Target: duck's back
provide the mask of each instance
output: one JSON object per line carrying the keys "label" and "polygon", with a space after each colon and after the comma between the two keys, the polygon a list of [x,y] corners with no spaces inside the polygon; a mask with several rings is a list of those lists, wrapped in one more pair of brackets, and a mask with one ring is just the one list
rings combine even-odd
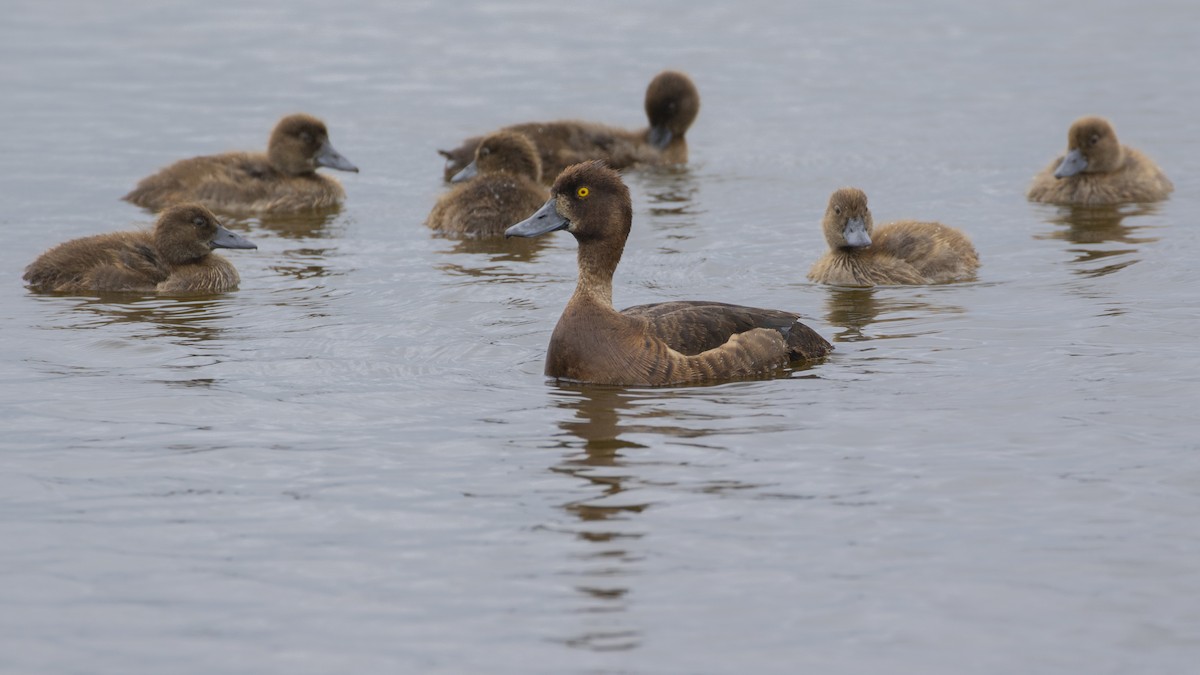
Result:
{"label": "duck's back", "polygon": [[963,279],[973,274],[979,266],[978,255],[968,238],[959,230],[935,222],[899,221],[876,229],[871,247],[879,253],[897,258],[912,266],[923,279],[923,283],[943,283]]}
{"label": "duck's back", "polygon": [[1126,202],[1138,202],[1159,201],[1167,198],[1174,188],[1172,183],[1161,169],[1148,156],[1133,148],[1122,146],[1124,161],[1116,171],[1097,173],[1081,173],[1061,179],[1055,177],[1054,173],[1063,160],[1063,156],[1058,157],[1036,176],[1027,194],[1028,199],[1035,202],[1090,205],[1116,204]]}
{"label": "duck's back", "polygon": [[156,210],[181,202],[197,202],[215,211],[238,214],[269,212],[291,212],[327,208],[338,204],[344,197],[344,190],[335,179],[314,173],[291,177],[274,168],[264,153],[226,153],[181,160],[140,181],[136,188],[122,198],[137,205]]}
{"label": "duck's back", "polygon": [[431,212],[426,224],[431,228],[445,233],[481,236],[500,236],[508,226],[525,218],[542,206],[548,197],[548,192],[538,184],[528,178],[504,174],[486,174],[454,187],[440,198]]}
{"label": "duck's back", "polygon": [[24,280],[35,290],[66,292],[93,291],[154,291],[159,283],[169,278],[169,271],[154,249],[148,233],[125,232],[91,236],[62,243],[43,254],[25,269]]}
{"label": "duck's back", "polygon": [[[678,144],[669,148],[669,152],[660,151],[648,143],[646,130],[631,131],[595,123],[579,121],[557,121],[541,123],[524,123],[506,127],[502,130],[517,132],[529,137],[537,148],[542,162],[544,180],[549,183],[569,166],[591,160],[602,159],[611,167],[618,170],[640,163],[678,163],[687,161],[686,145]],[[442,152],[448,159],[445,170],[447,180],[472,161],[476,149],[483,137],[474,137],[466,140],[456,149]]]}
{"label": "duck's back", "polygon": [[673,349],[687,355],[694,355],[722,345],[734,334],[741,333],[757,328],[786,329],[798,320],[798,315],[790,312],[703,301],[675,301],[635,306],[622,310],[621,314],[647,320],[647,331],[662,340]]}

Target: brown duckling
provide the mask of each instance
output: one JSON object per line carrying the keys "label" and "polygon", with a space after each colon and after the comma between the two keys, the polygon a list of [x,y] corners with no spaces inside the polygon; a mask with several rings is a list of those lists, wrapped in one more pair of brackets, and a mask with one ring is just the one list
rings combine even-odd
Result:
{"label": "brown duckling", "polygon": [[196,202],[214,210],[235,215],[300,212],[331,207],[340,203],[346,194],[337,179],[315,173],[319,166],[358,173],[358,168],[334,149],[330,142],[325,124],[321,120],[306,114],[292,114],[281,119],[272,132],[266,153],[234,152],[181,160],[140,181],[136,188],[122,198],[137,205],[156,210],[175,203]]}
{"label": "brown duckling", "polygon": [[823,221],[824,233],[830,250],[811,268],[807,278],[815,282],[846,286],[859,286],[944,283],[972,278],[979,265],[978,256],[970,241],[961,231],[935,222],[901,221],[874,228],[865,193],[857,188],[842,188],[832,194]]}
{"label": "brown duckling", "polygon": [[1097,205],[1127,202],[1143,202],[1164,200],[1173,190],[1173,184],[1151,159],[1137,150],[1120,143],[1111,124],[1102,117],[1089,116],[1078,119],[1071,125],[1068,135],[1068,152],[1057,158],[1035,177],[1027,196],[1031,201],[1064,204]]}
{"label": "brown duckling", "polygon": [[[620,169],[639,164],[658,165],[687,163],[688,153],[685,135],[699,112],[700,100],[698,91],[688,76],[680,72],[668,70],[658,74],[647,86],[645,108],[650,127],[639,130],[626,130],[589,122],[567,121],[516,124],[503,129],[523,133],[531,139],[539,150],[543,168],[543,180],[548,183],[569,165],[593,159],[603,159],[611,168]],[[444,169],[444,178],[448,181],[470,162],[482,137],[471,137],[453,150],[438,152],[448,159]]]}
{"label": "brown duckling", "polygon": [[476,150],[475,159],[451,180],[457,184],[440,197],[426,221],[428,227],[448,234],[499,237],[507,226],[539,208],[548,199],[548,191],[541,183],[541,162],[534,144],[522,134],[510,131],[500,131],[485,137]]}
{"label": "brown duckling", "polygon": [[545,374],[558,379],[617,385],[664,385],[716,381],[766,374],[797,359],[819,359],[834,348],[799,320],[798,313],[706,302],[673,302],[636,306],[618,313],[612,306],[612,276],[620,260],[633,221],[630,194],[618,174],[598,160],[569,167],[555,180],[549,201],[527,219],[508,228],[506,236],[534,237],[556,230],[567,230],[577,239],[579,276],[576,289],[552,334],[547,354]]}
{"label": "brown duckling", "polygon": [[256,245],[222,226],[208,209],[198,204],[183,204],[170,207],[161,213],[152,232],[136,231],[96,235],[67,241],[45,252],[26,268],[23,278],[33,290],[64,292],[115,291],[172,294],[196,294],[219,293],[238,289],[239,276],[233,264],[211,251],[216,248],[255,249]]}

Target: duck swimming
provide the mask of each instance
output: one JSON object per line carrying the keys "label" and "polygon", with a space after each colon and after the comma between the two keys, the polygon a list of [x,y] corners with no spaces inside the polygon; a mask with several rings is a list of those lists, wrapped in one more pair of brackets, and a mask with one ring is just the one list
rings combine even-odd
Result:
{"label": "duck swimming", "polygon": [[426,222],[430,228],[449,234],[500,237],[506,227],[540,207],[548,199],[548,191],[541,183],[541,162],[534,144],[522,134],[511,131],[500,131],[485,137],[476,150],[475,159],[451,180],[456,184],[437,201]]}
{"label": "duck swimming", "polygon": [[1078,119],[1071,125],[1068,135],[1068,151],[1035,176],[1027,195],[1030,201],[1064,204],[1096,205],[1165,200],[1173,190],[1173,184],[1151,159],[1137,150],[1120,143],[1110,122],[1100,117],[1089,116]]}
{"label": "duck swimming", "polygon": [[598,160],[571,166],[555,180],[549,200],[534,215],[508,228],[505,236],[534,237],[557,230],[567,230],[577,239],[579,276],[576,288],[552,334],[547,353],[545,374],[558,379],[614,385],[664,385],[718,381],[765,374],[794,360],[813,360],[828,354],[834,347],[800,321],[798,313],[708,302],[688,301],[641,305],[618,312],[612,306],[612,276],[620,260],[633,221],[630,194],[618,174]]}
{"label": "duck swimming", "polygon": [[63,292],[114,291],[172,294],[220,293],[237,289],[240,278],[234,266],[226,259],[211,252],[214,248],[255,249],[256,245],[222,226],[209,210],[197,203],[171,206],[162,212],[152,232],[121,232],[91,236],[67,241],[45,252],[26,268],[23,278],[32,290]]}
{"label": "duck swimming", "polygon": [[[543,180],[548,183],[568,166],[593,159],[603,159],[611,168],[620,169],[639,164],[656,165],[680,164],[687,163],[688,151],[685,135],[699,112],[700,100],[698,91],[687,74],[668,70],[657,75],[648,86],[645,99],[645,109],[650,127],[638,130],[626,130],[594,123],[577,121],[536,122],[513,125],[503,129],[523,133],[531,139],[539,151],[543,167]],[[457,149],[439,151],[447,160],[444,170],[445,179],[449,180],[471,162],[481,137],[466,139]]]}
{"label": "duck swimming", "polygon": [[836,190],[831,197],[823,221],[823,227],[829,250],[810,270],[808,278],[814,282],[846,286],[859,286],[944,283],[972,278],[979,265],[978,256],[970,241],[961,231],[935,222],[901,221],[874,228],[865,193],[859,189],[850,187]]}
{"label": "duck swimming", "polygon": [[235,215],[300,212],[337,206],[345,197],[344,189],[336,179],[315,173],[320,166],[357,173],[359,169],[332,147],[325,124],[321,120],[306,114],[292,114],[281,119],[272,132],[266,153],[234,152],[181,160],[140,181],[135,189],[122,198],[137,205],[155,210],[180,202],[197,202],[213,210]]}

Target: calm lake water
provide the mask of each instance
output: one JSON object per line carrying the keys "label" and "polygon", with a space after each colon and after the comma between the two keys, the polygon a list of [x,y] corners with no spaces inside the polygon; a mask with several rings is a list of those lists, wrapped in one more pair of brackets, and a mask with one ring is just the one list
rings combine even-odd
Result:
{"label": "calm lake water", "polygon": [[[1200,10],[1195,2],[840,3],[699,3],[75,2],[7,1],[0,29],[0,163],[5,241],[0,256],[0,671],[15,673],[1184,673],[1200,659],[1200,348],[1200,198],[1200,85],[1194,57]],[[561,232],[530,244],[462,242],[435,237],[421,224],[443,187],[436,149],[510,122],[577,117],[639,127],[645,83],[668,66],[690,72],[704,97],[687,169],[629,172],[636,223],[614,286],[617,305],[701,298],[797,310],[838,346],[833,358],[778,379],[689,388],[631,389],[557,385],[541,376],[545,344],[575,282],[574,240]],[[349,197],[340,212],[305,218],[226,221],[260,248],[227,253],[242,273],[241,291],[202,299],[37,296],[22,288],[22,268],[59,240],[151,224],[153,215],[118,200],[139,178],[180,157],[262,147],[279,116],[302,109],[325,118],[337,148],[363,171],[341,177]],[[847,184],[866,190],[877,222],[922,217],[964,228],[984,260],[977,283],[845,291],[808,284],[804,274],[825,248],[818,224],[831,191]],[[1167,203],[1077,211],[1025,202],[1029,178],[1063,148],[1071,120],[1090,113],[1111,117],[1122,140],[1154,156],[1177,186]]]}

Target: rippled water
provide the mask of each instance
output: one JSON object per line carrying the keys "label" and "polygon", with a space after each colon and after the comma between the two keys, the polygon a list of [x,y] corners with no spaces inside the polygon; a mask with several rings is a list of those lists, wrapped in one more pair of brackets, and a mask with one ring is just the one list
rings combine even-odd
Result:
{"label": "rippled water", "polygon": [[[1200,443],[1194,409],[1200,390],[1197,207],[1200,84],[1191,59],[1200,11],[1193,2],[964,4],[608,3],[45,3],[14,0],[0,25],[0,163],[5,207],[0,213],[0,356],[0,670],[17,673],[646,672],[1180,673],[1200,659]],[[574,241],[560,233],[532,243],[461,242],[432,236],[421,224],[442,187],[438,148],[508,122],[573,116],[638,127],[645,82],[665,66],[691,72],[704,98],[687,169],[631,172],[635,228],[614,285],[618,306],[691,297],[800,310],[839,348],[829,361],[774,379],[707,387],[631,389],[555,385],[541,376],[545,343],[574,283]],[[325,117],[335,145],[363,171],[343,178],[349,197],[342,211],[301,219],[230,221],[261,248],[228,253],[244,278],[240,292],[200,299],[35,296],[21,287],[21,269],[46,247],[68,238],[149,224],[153,216],[118,200],[140,177],[179,157],[262,146],[275,119],[298,109]],[[845,291],[807,284],[804,273],[824,249],[818,223],[830,192],[851,183],[868,191],[876,220],[933,218],[967,230],[985,262],[976,284]],[[1026,203],[1028,179],[1062,148],[1070,120],[1089,112],[1111,116],[1122,139],[1156,157],[1178,189],[1164,204],[1080,210]]]}

